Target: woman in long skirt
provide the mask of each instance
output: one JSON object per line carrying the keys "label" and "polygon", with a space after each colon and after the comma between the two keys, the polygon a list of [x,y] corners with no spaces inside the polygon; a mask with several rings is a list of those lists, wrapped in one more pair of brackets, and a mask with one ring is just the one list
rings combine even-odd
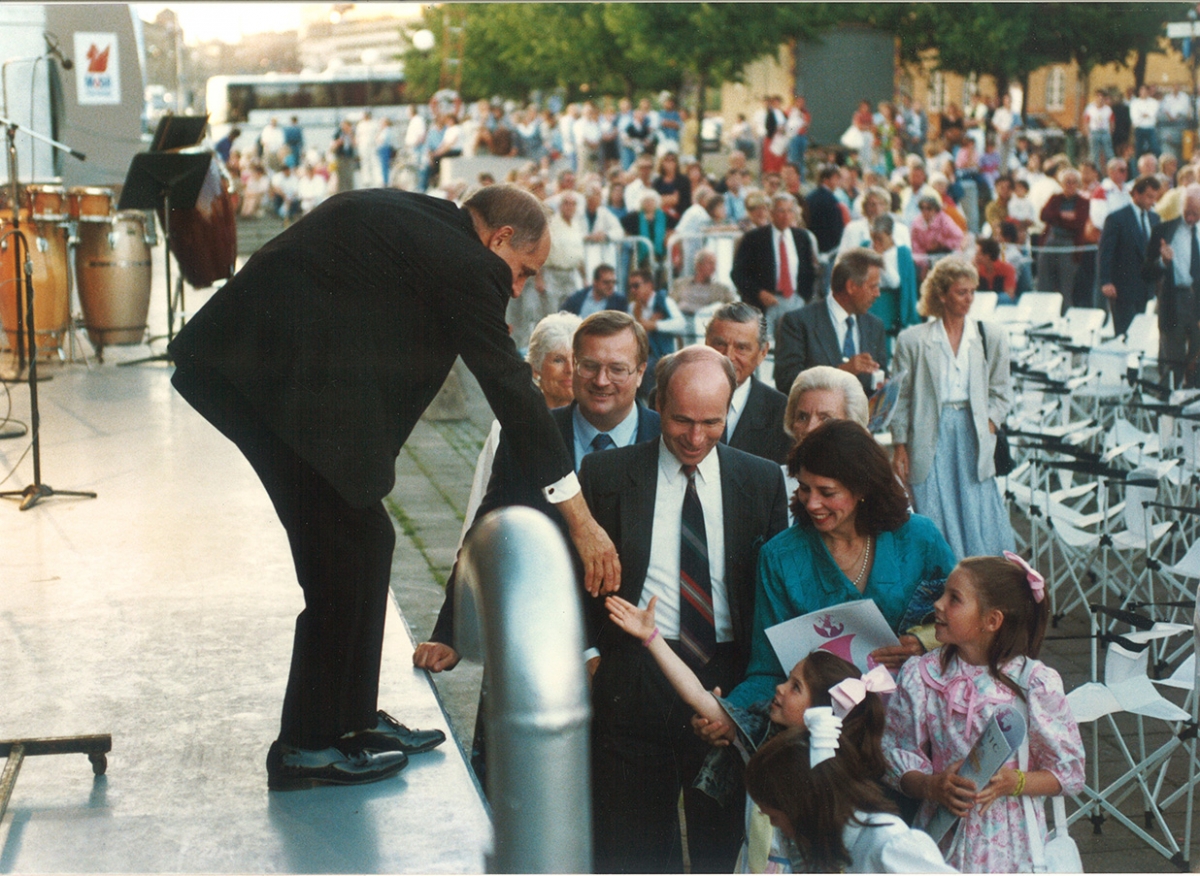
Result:
{"label": "woman in long skirt", "polygon": [[1004,332],[967,317],[979,279],[974,266],[964,259],[952,256],[937,263],[923,282],[918,312],[937,319],[906,329],[898,337],[891,370],[902,382],[891,429],[895,445],[893,465],[900,478],[910,486],[915,510],[936,522],[957,556],[994,555],[1014,548],[1014,532],[995,478],[994,456],[997,427],[1004,422],[1011,399],[1008,342]]}

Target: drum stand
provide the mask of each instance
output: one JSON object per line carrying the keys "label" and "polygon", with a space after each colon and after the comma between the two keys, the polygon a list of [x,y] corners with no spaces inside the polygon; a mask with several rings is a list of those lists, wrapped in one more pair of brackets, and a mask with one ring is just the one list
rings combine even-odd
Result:
{"label": "drum stand", "polygon": [[[38,391],[36,331],[34,313],[34,289],[32,279],[32,262],[27,238],[20,228],[17,170],[18,166],[15,138],[18,129],[82,160],[84,155],[60,143],[28,129],[0,115],[0,124],[5,125],[8,148],[8,177],[12,189],[13,230],[4,235],[13,241],[16,291],[19,297],[21,275],[24,274],[25,311],[23,320],[18,302],[18,338],[24,327],[26,344],[17,343],[19,370],[26,367],[25,352],[28,347],[28,383],[30,392],[32,447],[34,482],[22,490],[0,492],[0,498],[20,498],[20,510],[27,510],[35,505],[39,500],[56,495],[96,498],[96,492],[57,491],[41,481]],[[20,261],[23,247],[25,262]]]}

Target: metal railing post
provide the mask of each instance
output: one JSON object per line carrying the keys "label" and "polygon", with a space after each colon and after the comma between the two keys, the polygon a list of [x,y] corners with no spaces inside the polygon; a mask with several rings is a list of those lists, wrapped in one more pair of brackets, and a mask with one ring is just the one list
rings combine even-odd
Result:
{"label": "metal railing post", "polygon": [[546,516],[529,508],[511,507],[490,513],[475,525],[465,543],[459,565],[456,639],[465,657],[479,659],[476,630],[480,632],[488,672],[486,749],[488,795],[493,814],[494,842],[486,870],[497,873],[587,873],[592,867],[588,683],[583,658],[584,641],[581,602],[568,549],[558,529]]}

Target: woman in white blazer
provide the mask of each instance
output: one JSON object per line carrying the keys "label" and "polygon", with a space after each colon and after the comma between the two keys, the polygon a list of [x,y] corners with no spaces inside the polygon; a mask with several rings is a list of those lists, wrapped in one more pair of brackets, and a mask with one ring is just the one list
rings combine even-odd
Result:
{"label": "woman in white blazer", "polygon": [[997,425],[1003,423],[1011,400],[1008,342],[1004,332],[967,318],[979,277],[971,262],[957,256],[938,261],[923,283],[917,312],[934,320],[904,330],[898,337],[891,369],[902,383],[891,427],[895,448],[893,466],[899,477],[910,486],[916,512],[934,519],[957,556],[994,555],[1014,548],[1014,533],[995,478],[994,454]]}

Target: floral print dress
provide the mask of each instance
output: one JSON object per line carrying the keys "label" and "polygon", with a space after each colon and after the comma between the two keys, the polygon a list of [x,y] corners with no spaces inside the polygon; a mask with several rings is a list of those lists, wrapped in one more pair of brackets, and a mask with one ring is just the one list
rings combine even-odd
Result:
{"label": "floral print dress", "polygon": [[[970,665],[955,657],[943,672],[940,648],[904,664],[889,705],[882,747],[888,764],[887,782],[899,789],[900,777],[909,770],[932,775],[965,757],[998,706],[1015,703],[1016,695],[989,675],[987,667]],[[1064,794],[1077,794],[1084,786],[1084,751],[1078,727],[1068,706],[1059,674],[1035,659],[1026,670],[1022,656],[1001,667],[1005,674],[1016,681],[1025,673],[1027,688],[1029,771],[1048,770],[1058,778]],[[956,833],[948,834],[941,846],[949,864],[962,872],[1029,872],[1033,866],[1024,806],[1018,797],[1000,797],[983,816],[973,809],[959,824]],[[914,826],[925,827],[937,808],[928,799],[921,804]],[[1035,802],[1039,830],[1045,835],[1044,807]],[[1017,768],[1016,752],[1004,766]]]}

